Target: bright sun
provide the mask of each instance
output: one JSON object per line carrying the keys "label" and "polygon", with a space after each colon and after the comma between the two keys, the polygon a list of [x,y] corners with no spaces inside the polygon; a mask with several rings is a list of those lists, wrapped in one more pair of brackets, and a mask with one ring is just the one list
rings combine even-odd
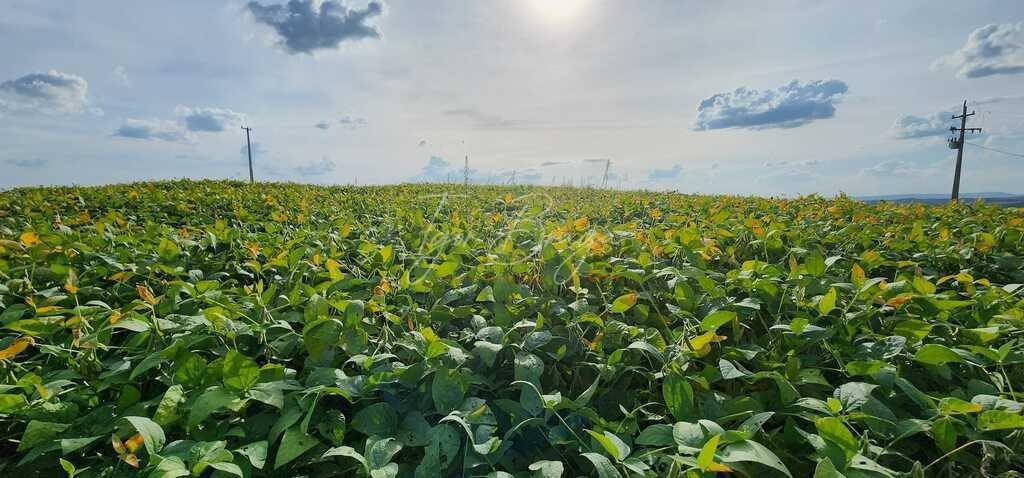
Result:
{"label": "bright sun", "polygon": [[563,22],[568,21],[577,16],[583,9],[589,0],[528,0],[534,10],[539,13],[541,17],[548,21],[555,22]]}

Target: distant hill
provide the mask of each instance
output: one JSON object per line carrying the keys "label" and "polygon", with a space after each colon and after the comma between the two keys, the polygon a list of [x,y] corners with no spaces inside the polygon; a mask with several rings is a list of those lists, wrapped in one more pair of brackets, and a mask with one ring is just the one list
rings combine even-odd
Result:
{"label": "distant hill", "polygon": [[[949,193],[913,193],[909,194],[896,194],[882,195],[860,196],[855,198],[870,203],[884,201],[900,203],[912,203],[916,202],[930,204],[944,203],[949,201]],[[987,203],[1013,207],[1024,207],[1024,195],[1001,192],[977,192],[975,193],[962,193],[960,196],[961,200],[974,200],[981,199]]]}

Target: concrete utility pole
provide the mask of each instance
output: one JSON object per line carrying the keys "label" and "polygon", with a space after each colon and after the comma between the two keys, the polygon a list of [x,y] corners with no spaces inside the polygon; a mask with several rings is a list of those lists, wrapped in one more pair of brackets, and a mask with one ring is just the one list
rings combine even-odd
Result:
{"label": "concrete utility pole", "polygon": [[[959,195],[961,171],[966,132],[981,132],[982,128],[966,128],[967,117],[975,115],[975,112],[967,113],[967,100],[964,100],[962,114],[952,116],[952,119],[961,119],[961,124],[959,129],[951,125],[950,130],[953,136],[949,138],[949,147],[952,149],[957,149],[957,153],[951,199],[953,202],[958,201]],[[959,131],[959,138],[955,137]]]}
{"label": "concrete utility pole", "polygon": [[605,190],[607,183],[611,160],[607,158],[606,163],[606,169],[605,167],[601,188]]}
{"label": "concrete utility pole", "polygon": [[468,186],[469,178],[468,153],[465,157],[464,168],[464,186]]}
{"label": "concrete utility pole", "polygon": [[246,131],[247,144],[248,156],[248,161],[250,181],[251,184],[254,184],[254,179],[252,157],[252,152],[250,136],[251,128],[244,126],[240,128]]}

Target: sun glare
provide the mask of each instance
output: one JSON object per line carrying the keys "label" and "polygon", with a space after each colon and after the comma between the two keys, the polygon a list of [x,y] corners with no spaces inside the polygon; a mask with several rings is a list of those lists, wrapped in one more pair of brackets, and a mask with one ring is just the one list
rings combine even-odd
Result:
{"label": "sun glare", "polygon": [[578,16],[589,1],[590,0],[530,0],[531,7],[535,11],[544,19],[551,22],[564,22],[569,21]]}

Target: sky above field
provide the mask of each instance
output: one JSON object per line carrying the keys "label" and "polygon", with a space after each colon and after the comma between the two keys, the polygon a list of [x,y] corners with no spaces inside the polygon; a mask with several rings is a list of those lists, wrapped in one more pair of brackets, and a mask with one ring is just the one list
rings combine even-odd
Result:
{"label": "sky above field", "polygon": [[1024,158],[1003,153],[1024,154],[1024,1],[837,1],[721,2],[568,0],[446,1],[242,1],[177,0],[172,2],[7,0],[0,13],[0,188],[46,184],[92,184],[170,178],[248,178],[244,125],[251,126],[256,178],[262,180],[349,184],[462,180],[466,154],[474,183],[600,184],[610,163],[607,186],[758,195],[940,193],[950,190],[954,153],[946,145],[951,114],[965,98],[977,113],[968,124],[985,131],[968,139],[961,190],[1024,193]]}

